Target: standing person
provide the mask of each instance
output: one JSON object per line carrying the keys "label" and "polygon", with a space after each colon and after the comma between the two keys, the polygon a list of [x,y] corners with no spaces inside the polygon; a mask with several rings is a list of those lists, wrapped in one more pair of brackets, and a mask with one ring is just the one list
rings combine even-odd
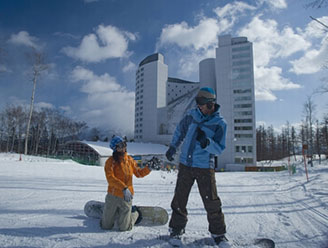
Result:
{"label": "standing person", "polygon": [[217,244],[223,241],[228,241],[225,235],[226,231],[226,227],[221,207],[221,201],[217,193],[214,166],[214,155],[221,154],[225,148],[226,126],[225,122],[219,113],[219,106],[216,102],[216,96],[214,90],[208,86],[200,89],[195,99],[197,104],[197,108],[191,110],[185,115],[176,128],[169,148],[166,154],[168,160],[173,162],[173,156],[180,145],[183,142],[181,150],[179,168],[174,196],[171,203],[172,215],[169,223],[170,237],[179,240],[184,233],[187,222],[187,217],[188,213],[186,208],[190,192],[195,180],[196,180],[203,203],[207,213],[207,217],[209,224],[209,231]]}
{"label": "standing person", "polygon": [[133,184],[132,182],[133,174],[137,177],[144,177],[150,173],[148,166],[142,169],[138,167],[137,163],[135,161],[131,156],[127,155],[127,144],[120,136],[114,136],[110,143],[110,147],[113,151],[113,155],[106,160],[105,167],[105,173],[108,184],[108,186],[104,209],[101,221],[101,227],[104,229],[112,229],[116,219],[120,231],[127,231],[132,229],[135,224],[140,222],[142,217],[141,214],[135,206],[132,207],[132,201],[134,193]]}

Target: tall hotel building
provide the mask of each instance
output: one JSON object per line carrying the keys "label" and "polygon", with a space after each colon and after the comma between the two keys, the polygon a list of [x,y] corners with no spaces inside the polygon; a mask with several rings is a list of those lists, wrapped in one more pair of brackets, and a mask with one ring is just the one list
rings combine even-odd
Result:
{"label": "tall hotel building", "polygon": [[196,106],[194,98],[200,87],[208,86],[214,88],[217,94],[217,103],[221,105],[220,112],[226,121],[227,125],[226,149],[217,159],[216,169],[243,170],[246,165],[256,165],[256,137],[255,114],[254,80],[252,43],[248,42],[246,37],[233,38],[229,35],[219,36],[219,42],[215,58],[210,58],[203,60],[199,63],[199,82],[192,82],[176,78],[168,77],[168,67],[164,62],[164,56],[158,53],[148,56],[140,63],[136,75],[135,122],[135,140],[141,142],[148,142],[169,144],[176,126],[187,111]]}

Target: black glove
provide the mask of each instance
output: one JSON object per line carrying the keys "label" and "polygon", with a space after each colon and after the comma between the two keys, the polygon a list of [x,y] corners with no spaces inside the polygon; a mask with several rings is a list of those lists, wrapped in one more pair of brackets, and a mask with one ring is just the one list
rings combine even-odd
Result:
{"label": "black glove", "polygon": [[172,146],[170,146],[166,153],[166,157],[169,161],[173,161],[174,159],[173,160],[173,156],[176,152],[176,149]]}
{"label": "black glove", "polygon": [[209,143],[209,139],[206,136],[205,132],[198,127],[197,130],[197,135],[196,140],[200,142],[200,145],[202,149],[206,148],[207,147]]}

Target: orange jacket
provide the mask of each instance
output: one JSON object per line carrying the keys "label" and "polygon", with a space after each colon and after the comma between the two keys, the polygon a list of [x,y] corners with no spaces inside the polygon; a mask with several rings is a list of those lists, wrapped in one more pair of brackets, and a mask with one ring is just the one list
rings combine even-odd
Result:
{"label": "orange jacket", "polygon": [[106,162],[104,168],[106,177],[108,184],[108,188],[107,192],[113,195],[123,198],[123,189],[128,187],[133,196],[134,192],[132,181],[133,174],[137,177],[144,177],[150,173],[150,169],[147,167],[141,169],[137,164],[133,158],[125,153],[124,156],[120,162],[115,162],[114,157],[109,157]]}

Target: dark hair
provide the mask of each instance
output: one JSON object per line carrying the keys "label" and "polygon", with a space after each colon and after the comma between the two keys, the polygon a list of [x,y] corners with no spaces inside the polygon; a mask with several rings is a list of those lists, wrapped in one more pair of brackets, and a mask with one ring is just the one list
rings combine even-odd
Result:
{"label": "dark hair", "polygon": [[114,162],[120,162],[121,159],[124,153],[120,152],[119,152],[115,150],[112,155],[114,160],[116,161]]}

